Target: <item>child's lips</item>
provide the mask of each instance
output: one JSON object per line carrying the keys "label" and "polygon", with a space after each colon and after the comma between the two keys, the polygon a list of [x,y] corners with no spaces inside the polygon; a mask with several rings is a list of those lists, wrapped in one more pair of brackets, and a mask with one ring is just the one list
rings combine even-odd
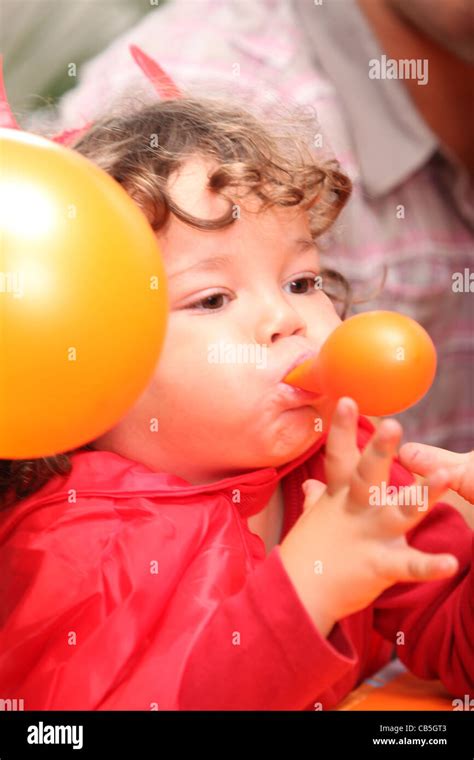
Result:
{"label": "child's lips", "polygon": [[308,350],[303,352],[287,366],[286,370],[280,378],[280,382],[283,382],[285,377],[296,367],[303,363],[305,361],[316,356],[317,352],[313,350]]}
{"label": "child's lips", "polygon": [[295,387],[283,382],[279,382],[277,385],[279,397],[288,405],[294,408],[311,404],[324,397],[320,394],[315,393]]}
{"label": "child's lips", "polygon": [[305,361],[316,356],[318,352],[313,349],[307,349],[306,351],[302,351],[286,368],[282,375],[278,379],[277,386],[278,398],[289,408],[296,408],[314,404],[315,401],[323,398],[321,394],[294,386],[284,382],[284,378],[296,367]]}

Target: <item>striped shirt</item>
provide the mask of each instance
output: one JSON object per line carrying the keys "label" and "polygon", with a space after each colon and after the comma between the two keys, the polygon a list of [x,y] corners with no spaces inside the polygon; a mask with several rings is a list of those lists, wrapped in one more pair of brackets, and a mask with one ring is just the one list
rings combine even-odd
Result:
{"label": "striped shirt", "polygon": [[[179,86],[199,92],[199,85],[230,88],[252,101],[281,101],[315,107],[324,137],[355,185],[352,198],[333,229],[321,239],[322,263],[340,271],[351,281],[358,297],[371,295],[370,299],[354,307],[354,311],[385,308],[411,315],[428,330],[437,348],[439,364],[434,384],[423,400],[397,417],[404,426],[404,440],[415,440],[459,451],[474,449],[474,299],[469,289],[469,276],[474,270],[474,204],[472,180],[418,115],[400,80],[371,80],[368,76],[368,61],[383,54],[354,0],[326,0],[320,5],[310,0],[175,0],[151,12],[135,26],[82,68],[79,85],[61,99],[57,128],[75,127],[106,112],[123,95],[157,98],[127,49],[133,42],[158,61]],[[382,291],[373,297],[385,270],[387,276]]]}

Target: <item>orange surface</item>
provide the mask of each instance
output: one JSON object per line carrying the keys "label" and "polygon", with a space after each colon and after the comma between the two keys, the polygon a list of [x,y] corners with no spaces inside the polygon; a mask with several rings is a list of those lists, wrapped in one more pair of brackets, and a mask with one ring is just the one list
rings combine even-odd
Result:
{"label": "orange surface", "polygon": [[311,391],[325,395],[334,400],[347,395],[357,402],[361,414],[372,416],[382,416],[397,413],[410,407],[423,397],[430,387],[434,378],[437,360],[435,347],[427,332],[414,320],[399,313],[381,310],[355,314],[343,322],[333,331],[323,345],[317,357],[304,361],[285,376],[284,382]]}
{"label": "orange surface", "polygon": [[[382,677],[376,675],[355,690],[338,706],[337,710],[343,711],[348,710],[360,711],[369,710],[404,710],[453,711],[452,698],[439,681],[428,681],[420,679],[408,672],[403,672],[386,683]],[[377,681],[381,681],[379,686],[374,685]]]}

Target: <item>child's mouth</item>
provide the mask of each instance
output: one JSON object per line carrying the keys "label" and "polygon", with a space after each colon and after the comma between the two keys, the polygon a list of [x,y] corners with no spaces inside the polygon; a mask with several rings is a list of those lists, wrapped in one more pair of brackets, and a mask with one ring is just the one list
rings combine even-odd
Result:
{"label": "child's mouth", "polygon": [[320,394],[319,394],[295,387],[283,382],[279,382],[277,385],[279,397],[288,405],[295,408],[301,406],[309,405],[316,402],[318,400],[324,397]]}

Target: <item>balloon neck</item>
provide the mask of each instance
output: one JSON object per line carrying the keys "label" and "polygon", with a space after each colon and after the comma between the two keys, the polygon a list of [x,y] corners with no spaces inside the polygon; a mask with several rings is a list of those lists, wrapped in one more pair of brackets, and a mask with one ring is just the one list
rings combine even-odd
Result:
{"label": "balloon neck", "polygon": [[318,357],[312,357],[298,365],[286,375],[283,381],[289,385],[323,395],[325,390],[322,381],[319,365]]}

